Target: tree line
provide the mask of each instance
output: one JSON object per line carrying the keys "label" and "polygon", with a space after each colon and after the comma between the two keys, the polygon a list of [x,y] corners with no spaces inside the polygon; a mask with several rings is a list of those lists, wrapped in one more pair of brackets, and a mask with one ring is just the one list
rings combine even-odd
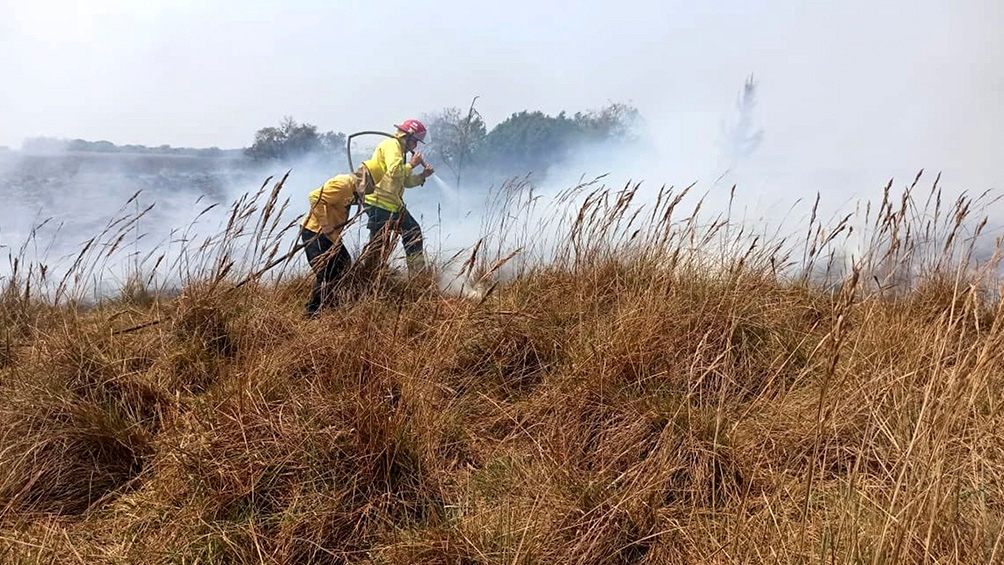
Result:
{"label": "tree line", "polygon": [[448,170],[458,186],[465,174],[486,175],[505,175],[533,173],[543,175],[551,165],[561,162],[586,145],[604,143],[626,144],[637,140],[638,129],[641,119],[638,110],[628,104],[612,103],[596,111],[578,112],[570,115],[564,111],[552,116],[539,111],[522,111],[513,114],[489,130],[475,105],[476,99],[467,110],[447,108],[438,113],[426,116],[426,124],[429,129],[429,142],[423,149],[424,153],[442,169]]}
{"label": "tree line", "polygon": [[106,140],[92,141],[80,139],[64,139],[48,137],[35,137],[26,139],[22,144],[22,150],[29,153],[50,153],[73,152],[100,153],[135,154],[164,155],[177,155],[209,158],[240,157],[243,153],[244,149],[222,149],[218,147],[201,148],[173,147],[169,145],[149,146],[138,144],[117,145]]}
{"label": "tree line", "polygon": [[[450,173],[458,185],[467,170],[480,176],[534,173],[543,174],[550,165],[566,158],[584,144],[606,142],[626,143],[634,140],[640,119],[637,109],[627,104],[613,103],[598,110],[569,114],[565,112],[552,116],[539,111],[523,111],[514,113],[490,130],[473,102],[467,110],[451,107],[421,117],[429,131],[428,141],[420,150],[445,173]],[[278,127],[266,127],[257,131],[252,145],[244,151],[247,156],[256,160],[294,160],[317,154],[344,156],[346,135],[341,132],[320,132],[316,126],[286,117]]]}
{"label": "tree line", "polygon": [[[466,171],[478,175],[544,173],[549,165],[562,160],[584,144],[602,142],[630,142],[634,137],[640,114],[628,104],[613,103],[598,110],[571,114],[561,112],[554,116],[538,111],[523,111],[515,113],[489,129],[473,102],[468,109],[451,107],[421,117],[429,130],[428,143],[420,150],[447,175],[451,175],[458,185]],[[196,148],[181,148],[168,146],[119,145],[106,141],[69,140],[41,137],[26,140],[23,145],[24,151],[40,153],[69,151],[74,152],[164,154],[204,157],[241,157],[256,161],[294,162],[307,158],[338,162],[345,157],[346,133],[331,131],[323,132],[314,124],[297,122],[293,117],[285,117],[279,124],[256,130],[252,144],[244,149]]]}

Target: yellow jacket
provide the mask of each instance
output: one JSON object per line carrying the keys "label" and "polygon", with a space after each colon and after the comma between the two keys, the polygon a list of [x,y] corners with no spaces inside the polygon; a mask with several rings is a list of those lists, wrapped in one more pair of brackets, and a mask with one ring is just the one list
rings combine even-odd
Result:
{"label": "yellow jacket", "polygon": [[323,186],[309,193],[310,210],[302,224],[304,228],[316,233],[320,233],[325,226],[339,227],[325,236],[333,243],[338,243],[340,239],[343,225],[348,219],[349,208],[357,187],[357,177],[350,174],[342,174],[329,179]]}
{"label": "yellow jacket", "polygon": [[394,138],[383,141],[376,148],[371,159],[363,163],[371,175],[375,188],[373,193],[366,195],[365,200],[366,204],[397,213],[404,207],[403,196],[405,188],[410,188],[424,184],[425,179],[420,175],[415,175],[410,164],[405,161],[403,142],[400,135]]}

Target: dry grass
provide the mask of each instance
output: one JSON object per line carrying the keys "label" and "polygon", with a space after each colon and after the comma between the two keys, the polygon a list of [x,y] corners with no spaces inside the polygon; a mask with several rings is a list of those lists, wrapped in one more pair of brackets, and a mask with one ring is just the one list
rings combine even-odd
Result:
{"label": "dry grass", "polygon": [[[316,322],[300,317],[307,281],[297,277],[233,285],[280,253],[274,189],[260,208],[254,196],[234,207],[231,230],[247,230],[263,243],[250,251],[225,241],[175,297],[165,298],[133,280],[120,297],[86,307],[70,302],[71,286],[47,297],[37,294],[38,280],[22,274],[8,280],[0,306],[0,563],[624,563],[998,563],[1004,560],[1004,420],[998,410],[1004,385],[1004,320],[995,265],[977,267],[978,231],[967,218],[975,203],[962,199],[951,209],[917,206],[909,190],[901,203],[888,195],[871,221],[868,251],[843,273],[828,258],[849,222],[826,228],[813,222],[802,245],[762,241],[721,220],[675,219],[680,195],[666,188],[647,209],[633,205],[637,184],[616,192],[585,184],[560,197],[580,211],[562,224],[547,262],[522,263],[478,300],[454,298],[391,279]],[[519,242],[493,233],[464,267],[492,279]],[[534,199],[518,203],[518,186],[499,200],[530,214]],[[153,320],[161,323],[125,334],[114,331]]]}

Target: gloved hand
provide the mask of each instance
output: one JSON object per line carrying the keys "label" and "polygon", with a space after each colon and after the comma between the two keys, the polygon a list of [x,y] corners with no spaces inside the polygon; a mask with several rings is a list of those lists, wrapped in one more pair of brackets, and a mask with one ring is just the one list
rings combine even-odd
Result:
{"label": "gloved hand", "polygon": [[410,164],[413,169],[421,165],[425,165],[424,158],[420,152],[415,152],[410,160]]}

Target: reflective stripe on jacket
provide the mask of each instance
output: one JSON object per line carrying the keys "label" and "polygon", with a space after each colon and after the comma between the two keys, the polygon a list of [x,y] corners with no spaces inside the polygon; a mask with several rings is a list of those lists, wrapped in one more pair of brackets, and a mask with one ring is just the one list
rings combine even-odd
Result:
{"label": "reflective stripe on jacket", "polygon": [[371,159],[364,162],[365,167],[369,172],[375,186],[373,193],[366,196],[365,201],[367,205],[375,206],[395,213],[404,207],[403,196],[405,188],[410,188],[424,184],[425,179],[421,176],[414,174],[411,165],[406,162],[402,134],[395,137],[381,142],[375,150]]}

